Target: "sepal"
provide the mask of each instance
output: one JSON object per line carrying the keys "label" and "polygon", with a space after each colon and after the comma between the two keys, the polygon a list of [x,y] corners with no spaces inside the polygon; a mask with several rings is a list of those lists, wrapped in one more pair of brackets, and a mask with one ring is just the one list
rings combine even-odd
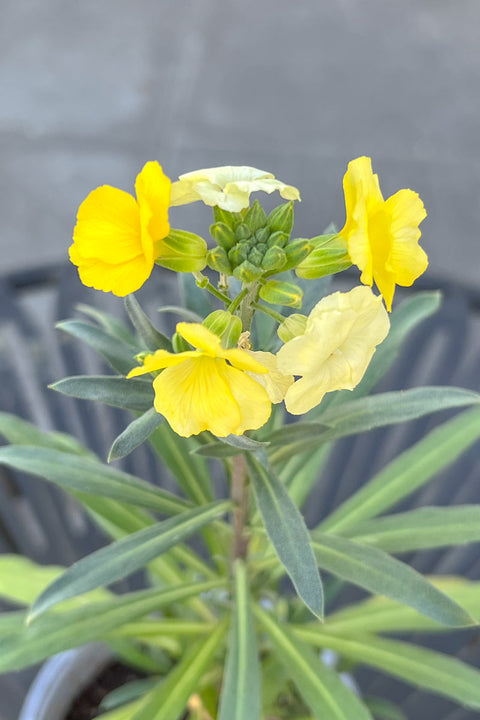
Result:
{"label": "sepal", "polygon": [[260,289],[260,297],[265,301],[269,303],[299,308],[302,306],[303,291],[300,287],[292,283],[288,282],[273,280],[268,280]]}
{"label": "sepal", "polygon": [[193,233],[182,230],[171,229],[169,235],[161,241],[161,256],[157,258],[156,263],[171,270],[179,272],[196,272],[200,271],[205,267],[206,263],[207,244],[203,238]]}
{"label": "sepal", "polygon": [[346,241],[339,235],[323,235],[311,239],[310,242],[313,247],[312,251],[296,268],[295,272],[299,277],[307,279],[313,279],[337,273],[346,269],[352,265],[348,252]]}
{"label": "sepal", "polygon": [[205,326],[222,339],[222,345],[226,348],[235,347],[242,331],[242,323],[239,317],[232,314],[225,310],[217,310],[209,314],[203,322]]}
{"label": "sepal", "polygon": [[308,319],[305,315],[293,313],[285,319],[283,323],[281,323],[277,330],[277,333],[280,339],[285,343],[292,339],[305,333],[306,324]]}

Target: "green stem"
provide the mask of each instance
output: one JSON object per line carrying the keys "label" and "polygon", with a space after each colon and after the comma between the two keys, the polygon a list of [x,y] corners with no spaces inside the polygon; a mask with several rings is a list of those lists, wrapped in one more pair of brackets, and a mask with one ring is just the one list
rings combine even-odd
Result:
{"label": "green stem", "polygon": [[231,485],[231,495],[236,507],[233,512],[233,538],[232,561],[239,559],[245,560],[248,548],[248,537],[244,534],[248,510],[248,494],[245,456],[241,455],[237,455],[233,461],[233,467]]}
{"label": "green stem", "polygon": [[206,276],[199,272],[193,273],[198,287],[206,289],[217,298],[223,302],[227,305],[230,305],[231,301],[229,296],[221,292],[210,282]]}
{"label": "green stem", "polygon": [[262,312],[268,315],[280,323],[284,322],[286,318],[281,314],[274,310],[266,306],[255,303],[257,302],[253,303],[253,308]]}
{"label": "green stem", "polygon": [[251,326],[255,310],[255,306],[258,298],[259,288],[259,283],[253,282],[242,289],[247,291],[240,304],[239,311],[240,318],[242,322],[242,328],[244,332],[250,331]]}
{"label": "green stem", "polygon": [[226,310],[233,314],[237,309],[244,298],[245,298],[249,291],[249,287],[245,287],[234,299],[230,304]]}

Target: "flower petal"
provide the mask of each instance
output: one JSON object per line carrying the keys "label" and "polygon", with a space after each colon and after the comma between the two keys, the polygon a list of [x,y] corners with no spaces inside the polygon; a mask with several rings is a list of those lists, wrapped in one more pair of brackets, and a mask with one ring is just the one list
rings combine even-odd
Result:
{"label": "flower petal", "polygon": [[223,357],[224,351],[221,346],[221,339],[214,333],[204,325],[200,323],[193,323],[181,322],[176,325],[176,330],[187,342],[207,355],[214,357]]}
{"label": "flower petal", "polygon": [[284,374],[279,371],[277,367],[277,359],[275,355],[268,352],[258,351],[248,352],[253,358],[261,363],[269,371],[265,374],[260,374],[255,372],[249,373],[252,378],[263,386],[266,390],[271,402],[275,404],[279,403],[284,399],[286,391],[294,381],[293,375],[288,374]]}
{"label": "flower petal", "polygon": [[[263,426],[269,418],[271,413],[271,402],[267,392],[264,387],[246,373],[231,366],[225,365],[224,376],[227,380],[231,391],[238,405],[240,413],[240,422],[235,429],[230,430],[234,434],[239,435],[250,429],[257,429]],[[220,433],[214,433],[221,437]]]}
{"label": "flower petal", "polygon": [[105,263],[118,264],[132,260],[143,253],[140,234],[140,223],[137,203],[131,195],[119,189],[106,185],[92,191],[82,203],[79,208],[73,236],[75,265],[84,260],[98,260]]}
{"label": "flower petal", "polygon": [[80,278],[83,284],[89,287],[106,292],[111,292],[119,297],[123,297],[138,290],[150,276],[153,266],[146,262],[145,258],[142,254],[126,262],[115,264],[109,264],[93,259],[84,260],[81,256],[77,255],[75,245],[70,247],[70,257],[73,263],[77,265]]}
{"label": "flower petal", "polygon": [[185,438],[208,429],[217,436],[223,437],[236,432],[241,424],[241,413],[237,402],[232,393],[225,375],[226,361],[199,355],[197,358],[189,358],[176,366],[168,368],[155,378],[153,384],[155,392],[154,408],[166,418],[174,431]]}
{"label": "flower petal", "polygon": [[141,230],[141,239],[143,251],[147,259],[153,261],[157,255],[155,245],[169,234],[170,228],[168,217],[168,210],[170,203],[171,181],[164,173],[158,162],[151,161],[146,163],[136,179],[135,187],[140,214]]}

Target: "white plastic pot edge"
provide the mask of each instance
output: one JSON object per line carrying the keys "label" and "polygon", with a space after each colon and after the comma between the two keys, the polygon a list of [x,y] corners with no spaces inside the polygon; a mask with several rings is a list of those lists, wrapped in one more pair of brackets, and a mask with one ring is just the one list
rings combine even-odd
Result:
{"label": "white plastic pot edge", "polygon": [[106,645],[98,644],[90,644],[61,653],[48,660],[42,667],[36,676],[27,694],[21,711],[18,720],[64,720],[65,715],[74,699],[95,677],[113,656],[112,651]]}

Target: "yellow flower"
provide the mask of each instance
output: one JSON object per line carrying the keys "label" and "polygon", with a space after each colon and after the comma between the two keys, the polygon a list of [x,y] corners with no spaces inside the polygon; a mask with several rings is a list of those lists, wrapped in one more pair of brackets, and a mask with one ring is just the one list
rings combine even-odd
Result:
{"label": "yellow flower", "polygon": [[132,377],[151,372],[162,371],[153,381],[155,393],[154,406],[157,412],[163,415],[177,434],[186,437],[208,430],[217,436],[224,437],[230,434],[240,435],[250,429],[257,429],[265,424],[271,414],[271,403],[265,388],[249,376],[246,372],[267,373],[267,369],[246,351],[238,348],[226,349],[222,347],[220,338],[200,323],[177,323],[177,332],[189,343],[198,349],[175,354],[161,349],[144,359],[144,366],[133,369],[126,377]]}
{"label": "yellow flower", "polygon": [[158,162],[148,162],[137,177],[135,185],[137,199],[122,190],[106,185],[93,190],[79,207],[73,238],[73,244],[70,248],[70,259],[78,268],[81,281],[86,285],[106,292],[110,291],[119,296],[124,296],[139,289],[151,274],[155,259],[162,255],[162,241],[169,233],[168,209],[170,202],[171,181],[164,174]]}
{"label": "yellow flower", "polygon": [[348,242],[348,252],[352,261],[362,271],[361,282],[371,286],[374,280],[384,298],[388,310],[391,310],[395,285],[410,286],[426,269],[428,265],[427,255],[418,243],[421,233],[418,226],[426,216],[425,208],[418,194],[409,189],[402,189],[385,201],[380,189],[377,175],[372,173],[371,158],[361,157],[350,162],[343,181],[346,207],[346,224],[339,234]]}
{"label": "yellow flower", "polygon": [[390,322],[380,296],[376,297],[368,287],[359,286],[346,293],[336,292],[324,298],[317,304],[309,315],[304,333],[287,342],[277,353],[277,367],[280,372],[301,376],[286,392],[285,403],[287,410],[293,414],[303,414],[320,403],[325,393],[343,389],[352,390],[361,380],[378,344],[382,342],[388,333]]}
{"label": "yellow flower", "polygon": [[199,170],[180,175],[179,180],[172,184],[171,206],[181,205],[201,200],[208,206],[216,206],[231,212],[238,212],[249,206],[249,200],[251,192],[260,191],[271,193],[278,190],[282,198],[289,200],[300,200],[299,190],[275,179],[274,175],[255,168],[244,166],[223,166]]}
{"label": "yellow flower", "polygon": [[268,373],[249,373],[251,377],[263,386],[266,390],[271,402],[275,404],[279,403],[283,400],[288,389],[294,382],[292,375],[285,375],[278,370],[277,363],[277,359],[275,355],[269,352],[259,351],[249,351],[249,354],[266,368],[268,369]]}

